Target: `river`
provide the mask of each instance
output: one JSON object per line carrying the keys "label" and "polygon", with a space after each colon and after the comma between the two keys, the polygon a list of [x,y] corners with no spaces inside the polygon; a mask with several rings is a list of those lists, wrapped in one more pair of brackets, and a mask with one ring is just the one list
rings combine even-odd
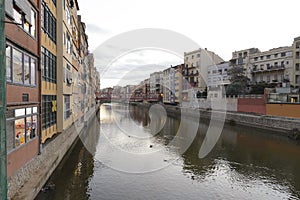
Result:
{"label": "river", "polygon": [[[37,200],[52,199],[57,200],[106,199],[104,200],[167,199],[251,199],[255,200],[262,199],[300,199],[300,145],[295,142],[267,131],[247,127],[224,125],[221,135],[214,147],[205,158],[199,158],[199,152],[209,125],[206,121],[199,123],[193,119],[164,117],[164,112],[159,112],[162,117],[157,120],[147,113],[148,109],[142,109],[138,107],[115,104],[102,104],[100,110],[100,119],[95,118],[92,124],[81,138],[64,159],[48,181],[44,188],[35,199]],[[192,133],[191,127],[195,127],[196,122],[198,131]],[[177,137],[179,129],[184,132]]]}

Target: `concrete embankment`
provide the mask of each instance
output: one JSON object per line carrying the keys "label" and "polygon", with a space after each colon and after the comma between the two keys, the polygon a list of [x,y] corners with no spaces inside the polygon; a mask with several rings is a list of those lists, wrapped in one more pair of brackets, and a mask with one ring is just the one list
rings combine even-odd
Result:
{"label": "concrete embankment", "polygon": [[91,122],[99,113],[99,108],[95,108],[97,109],[92,110],[87,114],[85,122],[81,123],[75,123],[66,130],[61,133],[56,135],[50,142],[42,147],[41,154],[36,157],[24,166],[15,174],[9,178],[8,183],[9,181],[8,195],[9,199],[18,200],[30,200],[34,199],[61,161],[70,148],[75,144],[78,139],[80,134],[83,134],[87,127]]}
{"label": "concrete embankment", "polygon": [[[216,120],[225,120],[226,123],[242,125],[252,127],[269,130],[277,134],[280,134],[289,137],[293,139],[300,139],[300,119],[296,118],[281,117],[265,115],[253,114],[249,113],[233,112],[217,110],[213,110],[194,108],[183,108],[176,106],[166,105],[160,104],[164,106],[169,116],[175,117],[177,118],[183,116],[196,120],[200,113],[200,119]],[[133,103],[133,105],[141,106],[146,107],[150,107],[152,104],[142,103]]]}

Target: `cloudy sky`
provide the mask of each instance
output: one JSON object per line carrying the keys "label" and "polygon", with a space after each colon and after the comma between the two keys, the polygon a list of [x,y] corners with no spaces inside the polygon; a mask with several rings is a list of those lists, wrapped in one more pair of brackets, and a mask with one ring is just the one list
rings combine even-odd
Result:
{"label": "cloudy sky", "polygon": [[[109,40],[129,31],[147,28],[166,29],[183,35],[191,40],[195,41],[200,47],[213,51],[225,60],[230,60],[232,51],[255,47],[263,51],[276,47],[291,45],[294,38],[300,36],[300,28],[299,24],[300,14],[300,0],[275,0],[271,1],[267,0],[184,0],[153,0],[149,1],[143,0],[78,0],[80,8],[79,12],[87,26],[87,31],[89,38],[90,51],[96,52],[101,45]],[[176,54],[162,50],[152,49],[142,49],[136,51],[128,50],[112,60],[105,67],[101,61],[105,55],[95,54],[95,64],[101,74],[101,86],[102,88],[119,84],[120,82],[125,83],[127,79],[134,83],[144,79],[152,72],[162,70],[170,66],[183,62],[183,53],[186,49],[183,50],[181,55]]]}

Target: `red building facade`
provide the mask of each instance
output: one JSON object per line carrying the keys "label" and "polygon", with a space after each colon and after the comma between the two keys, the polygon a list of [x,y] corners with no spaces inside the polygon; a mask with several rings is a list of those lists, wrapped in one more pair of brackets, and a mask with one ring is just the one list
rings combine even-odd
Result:
{"label": "red building facade", "polygon": [[6,73],[7,91],[6,95],[7,101],[7,110],[6,114],[7,122],[7,128],[8,176],[12,175],[20,168],[37,155],[39,151],[39,140],[40,120],[38,115],[40,108],[40,91],[39,93],[40,77],[39,65],[40,57],[40,25],[40,0],[5,0],[6,20],[5,28],[6,44]]}

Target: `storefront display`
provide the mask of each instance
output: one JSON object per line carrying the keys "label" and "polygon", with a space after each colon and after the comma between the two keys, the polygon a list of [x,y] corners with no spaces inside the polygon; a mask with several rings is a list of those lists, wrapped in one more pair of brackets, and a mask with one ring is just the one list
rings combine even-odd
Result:
{"label": "storefront display", "polygon": [[7,120],[7,124],[8,130],[12,130],[6,133],[10,136],[7,137],[11,139],[10,134],[14,134],[14,140],[9,140],[7,146],[11,148],[7,150],[11,150],[20,146],[28,142],[37,136],[37,107],[29,107],[27,108],[15,109],[14,112],[10,112],[10,115]]}

